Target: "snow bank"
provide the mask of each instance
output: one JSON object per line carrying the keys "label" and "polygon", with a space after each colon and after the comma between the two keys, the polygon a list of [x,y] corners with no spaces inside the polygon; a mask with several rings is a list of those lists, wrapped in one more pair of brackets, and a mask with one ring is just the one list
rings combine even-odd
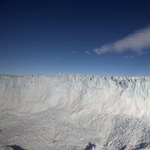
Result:
{"label": "snow bank", "polygon": [[148,119],[150,115],[150,108],[149,110],[150,102],[150,77],[110,77],[103,77],[87,75],[83,76],[75,75],[68,74],[68,75],[59,74],[59,76],[47,76],[43,75],[33,76],[34,75],[26,76],[0,75],[0,111],[13,111],[19,113],[34,113],[43,111],[53,107],[66,109],[71,111],[72,115],[77,114],[91,113],[92,112],[101,113],[105,112],[105,113],[117,115],[118,114],[133,115],[142,118]]}

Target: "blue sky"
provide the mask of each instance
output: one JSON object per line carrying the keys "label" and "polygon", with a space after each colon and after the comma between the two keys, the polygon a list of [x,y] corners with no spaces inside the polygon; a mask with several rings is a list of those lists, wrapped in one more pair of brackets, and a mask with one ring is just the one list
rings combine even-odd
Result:
{"label": "blue sky", "polygon": [[0,27],[0,74],[29,75],[45,74],[49,76],[59,74],[59,72],[63,74],[75,74],[86,75],[86,74],[102,76],[150,76],[150,6],[150,1],[134,0],[126,0],[122,1],[118,0],[79,0],[21,0],[23,1],[17,0],[4,0],[0,2],[0,16],[1,20]]}

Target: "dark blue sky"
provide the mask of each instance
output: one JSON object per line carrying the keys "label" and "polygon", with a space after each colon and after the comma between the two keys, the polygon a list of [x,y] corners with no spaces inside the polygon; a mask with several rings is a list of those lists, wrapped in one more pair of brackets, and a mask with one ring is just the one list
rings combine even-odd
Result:
{"label": "dark blue sky", "polygon": [[150,1],[142,0],[64,0],[0,0],[0,74],[14,74],[18,75],[20,74],[24,75],[35,74],[58,75],[59,72],[63,74],[78,74],[83,75],[87,74],[103,76],[110,76],[114,75],[119,76],[150,76],[150,37],[149,30],[150,32]]}

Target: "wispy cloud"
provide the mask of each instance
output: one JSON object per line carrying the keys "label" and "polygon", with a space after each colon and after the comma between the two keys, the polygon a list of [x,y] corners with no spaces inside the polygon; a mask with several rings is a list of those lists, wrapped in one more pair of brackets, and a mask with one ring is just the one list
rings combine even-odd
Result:
{"label": "wispy cloud", "polygon": [[124,58],[128,59],[132,59],[134,57],[132,56],[124,56]]}
{"label": "wispy cloud", "polygon": [[76,51],[72,51],[72,53],[78,53]]}
{"label": "wispy cloud", "polygon": [[56,58],[59,60],[60,60],[60,58]]}
{"label": "wispy cloud", "polygon": [[108,52],[114,52],[119,53],[129,50],[134,52],[138,54],[139,55],[146,53],[144,50],[145,49],[150,48],[150,26],[146,28],[143,28],[145,29],[135,31],[133,34],[129,35],[126,37],[122,39],[117,41],[114,43],[107,44],[102,46],[102,47],[94,49],[95,52],[100,55],[105,53]]}
{"label": "wispy cloud", "polygon": [[86,51],[83,51],[87,54],[90,55],[90,52]]}

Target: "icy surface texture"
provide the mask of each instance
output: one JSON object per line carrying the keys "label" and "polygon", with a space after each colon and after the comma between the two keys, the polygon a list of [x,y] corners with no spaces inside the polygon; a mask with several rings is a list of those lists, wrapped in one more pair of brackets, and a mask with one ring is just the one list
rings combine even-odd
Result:
{"label": "icy surface texture", "polygon": [[71,75],[72,74],[65,75],[61,74],[58,76],[52,76],[48,77],[44,75],[32,76],[18,76],[4,75],[0,75],[0,111],[13,111],[21,113],[33,113],[43,111],[53,107],[60,108],[64,108],[69,110],[73,113],[77,113],[79,114],[91,112],[93,111],[99,113],[106,112],[104,113],[122,114],[131,115],[147,119],[149,119],[150,113],[150,108],[149,110],[150,102],[150,77],[102,77],[86,75],[87,76]]}
{"label": "icy surface texture", "polygon": [[147,150],[150,149],[150,77],[102,77],[86,75],[87,76],[71,75],[72,74],[66,75],[61,74],[58,76],[51,76],[49,77],[44,75],[32,76],[22,76],[0,75],[0,149],[7,150],[17,146],[27,150],[37,150],[41,149],[46,150],[52,149],[53,150],[134,150],[143,149]]}

